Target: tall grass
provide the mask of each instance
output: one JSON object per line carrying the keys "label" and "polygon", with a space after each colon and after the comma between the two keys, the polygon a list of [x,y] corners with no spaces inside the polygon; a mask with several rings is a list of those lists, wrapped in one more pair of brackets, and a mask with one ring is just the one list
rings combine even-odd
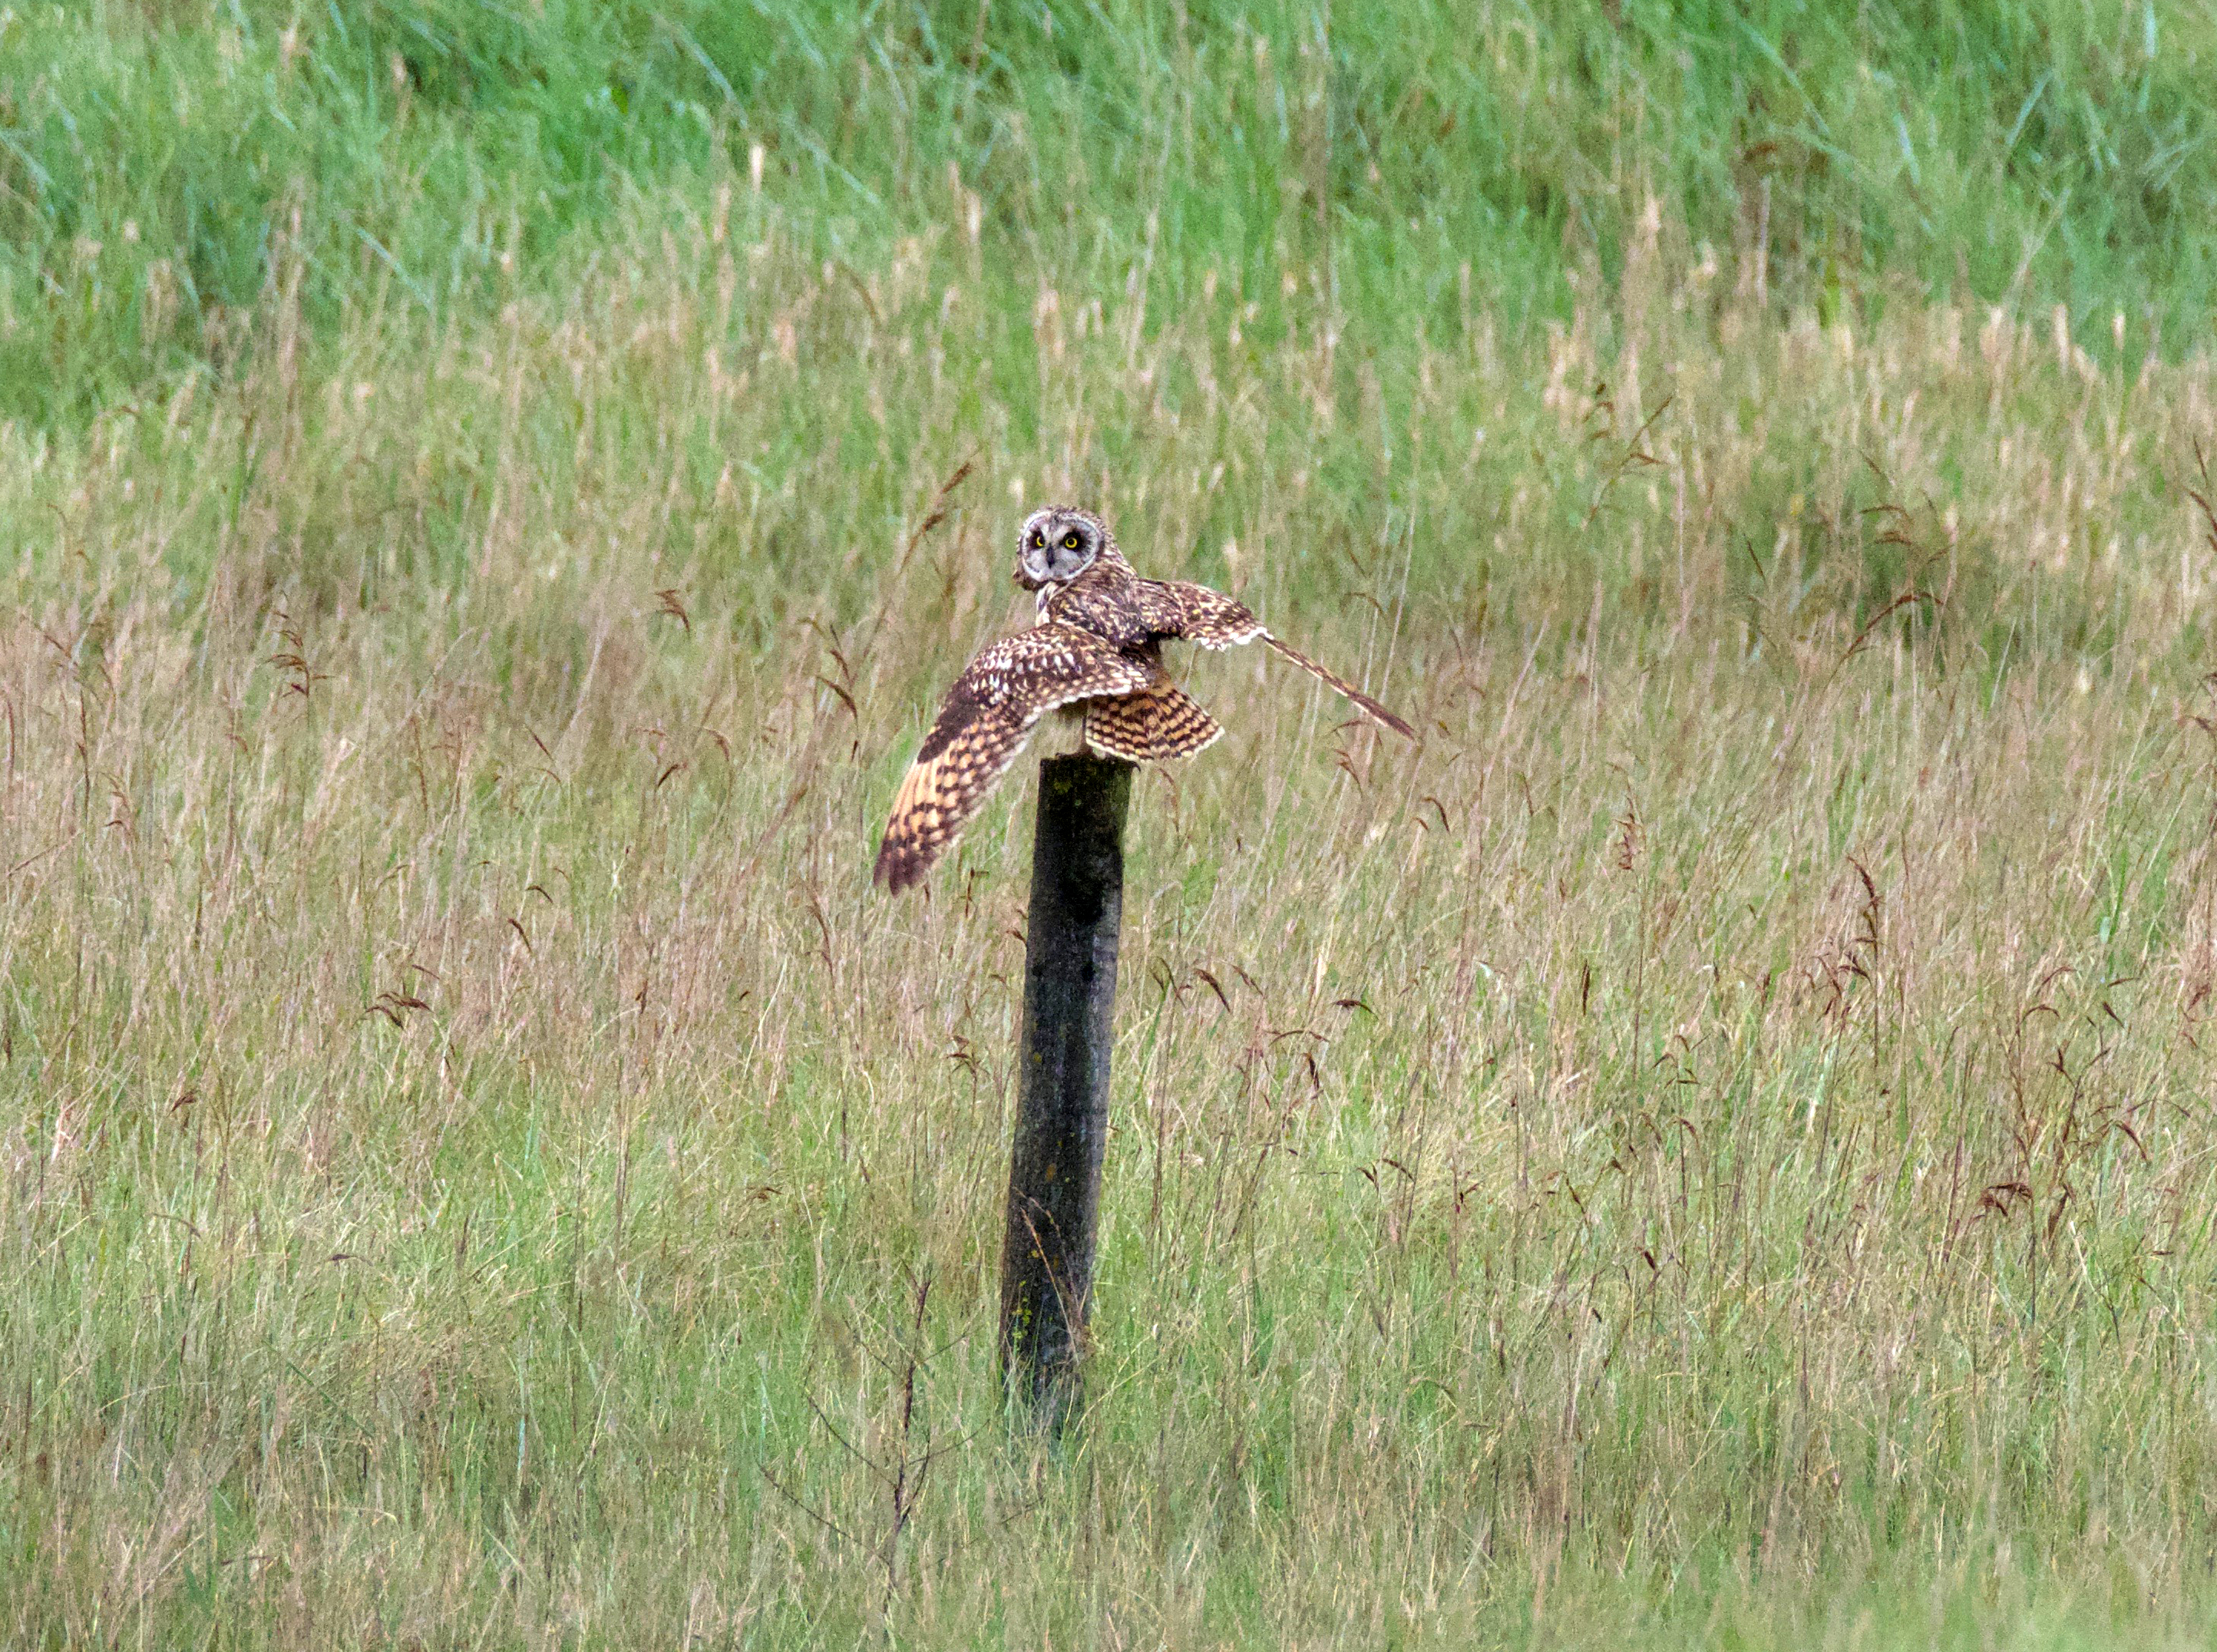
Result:
{"label": "tall grass", "polygon": [[[4,509],[21,538],[3,654],[7,1173],[0,1186],[0,1598],[23,1642],[558,1642],[1265,1643],[1481,1637],[1975,1641],[1995,1618],[2063,1638],[2202,1634],[2209,1596],[2211,785],[2204,620],[2213,563],[2191,438],[2209,427],[2211,374],[1985,311],[1899,307],[1873,329],[1775,320],[1657,214],[1616,292],[1555,329],[1417,343],[1402,403],[1321,324],[1256,343],[1236,293],[1158,316],[1145,293],[1036,292],[1019,412],[959,226],[872,263],[833,263],[744,180],[698,219],[675,205],[566,300],[517,293],[491,320],[365,316],[311,373],[303,274],[281,262],[237,375],[102,415],[78,438],[12,436]],[[1001,1425],[989,1333],[1026,848],[1020,783],[920,899],[892,905],[866,886],[874,829],[929,697],[972,646],[1017,619],[1005,539],[1020,501],[1074,492],[1103,503],[1146,567],[1217,577],[1423,720],[1422,750],[1388,747],[1252,659],[1195,668],[1233,737],[1139,803],[1090,1427],[1068,1457],[1037,1459]]]}
{"label": "tall grass", "polygon": [[1319,285],[1355,342],[1389,354],[1417,329],[1452,337],[1476,301],[1510,321],[1572,314],[1579,272],[1615,279],[1650,200],[1762,294],[1865,321],[1897,298],[2070,311],[2082,329],[2126,313],[2136,351],[2159,336],[2174,354],[2210,323],[2217,166],[2208,88],[2217,30],[2206,8],[2047,0],[1920,8],[1622,3],[1325,6],[985,3],[732,5],[705,0],[493,5],[479,0],[102,0],[9,9],[0,49],[0,412],[38,423],[75,418],[201,363],[225,364],[284,250],[297,253],[306,314],[325,334],[348,310],[489,312],[515,280],[555,294],[579,278],[580,247],[622,232],[646,192],[677,191],[702,210],[734,157],[763,146],[766,186],[823,256],[880,265],[900,237],[978,218],[987,294],[1017,303],[1039,277],[1137,280],[1164,310],[1184,309],[1213,278],[1260,307],[1251,336],[1275,337],[1296,289]]}
{"label": "tall grass", "polygon": [[[2212,1624],[2212,1030],[2217,961],[2210,668],[2212,365],[2178,318],[2200,316],[2195,18],[2133,12],[1983,10],[1932,33],[2029,73],[1901,85],[1929,40],[1817,15],[1510,14],[1397,41],[1365,20],[1007,9],[873,14],[250,6],[10,16],[12,211],[0,681],[0,1635],[22,1644],[1770,1644],[2199,1643]],[[1192,665],[1232,737],[1136,803],[1090,1417],[1069,1452],[1042,1453],[1003,1422],[991,1328],[1028,845],[1022,771],[920,899],[887,903],[866,881],[881,811],[935,695],[972,648],[1024,617],[1006,567],[1021,505],[1056,496],[1101,505],[1144,569],[1217,580],[1424,727],[1408,750],[1251,657]],[[1871,229],[1908,191],[1837,158],[1700,188],[1729,87],[1774,117],[1789,71],[1844,157],[1899,97],[1930,203],[1957,199],[2010,254],[1961,288],[1940,231]],[[2028,261],[2012,215],[2098,120],[2110,143],[2180,135],[2156,197],[2077,189]],[[1521,219],[1426,178],[1571,179]],[[589,141],[558,129],[583,89],[609,94]]]}

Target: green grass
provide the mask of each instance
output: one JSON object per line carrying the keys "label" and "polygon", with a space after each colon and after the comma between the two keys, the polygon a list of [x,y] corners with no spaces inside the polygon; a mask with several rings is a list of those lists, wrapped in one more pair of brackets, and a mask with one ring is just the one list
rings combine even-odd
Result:
{"label": "green grass", "polygon": [[[71,1645],[2196,1645],[2217,1625],[2211,1038],[2217,966],[2208,485],[2206,18],[2093,8],[1938,13],[1917,31],[1819,11],[1232,16],[1110,8],[788,15],[744,8],[254,7],[9,15],[0,525],[0,1642]],[[1322,693],[1238,655],[1192,667],[1231,738],[1137,792],[1090,1420],[1059,1455],[1007,1427],[991,1357],[1030,800],[1023,767],[919,899],[867,886],[883,808],[934,698],[974,646],[1023,620],[1007,568],[1022,503],[1067,494],[1106,509],[1143,569],[1214,579],[1422,724],[1419,750],[1347,725]]]}
{"label": "green grass", "polygon": [[208,6],[105,0],[11,9],[0,34],[0,410],[40,424],[70,419],[243,348],[238,331],[289,251],[313,323],[326,332],[351,310],[490,312],[516,282],[559,293],[652,194],[706,200],[760,143],[767,187],[820,255],[876,264],[902,236],[957,225],[975,190],[988,294],[1010,306],[1041,277],[1115,292],[1132,273],[1161,309],[1183,310],[1212,276],[1260,307],[1258,337],[1287,325],[1285,283],[1318,284],[1362,351],[1398,357],[1415,336],[1455,336],[1478,302],[1510,324],[1571,313],[1577,279],[1616,280],[1649,203],[1764,293],[1868,318],[1899,294],[2041,311],[2060,301],[2084,328],[2125,313],[2135,348],[2200,337],[2212,317],[2217,163],[2207,83],[2217,63],[2217,27],[2205,9],[2066,0],[1927,9],[1567,3],[1356,8],[990,4],[481,3],[481,0],[229,0]]}

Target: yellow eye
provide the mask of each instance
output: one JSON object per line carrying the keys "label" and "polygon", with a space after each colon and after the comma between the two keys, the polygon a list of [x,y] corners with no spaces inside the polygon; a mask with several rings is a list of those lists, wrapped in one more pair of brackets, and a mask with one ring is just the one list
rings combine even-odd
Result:
{"label": "yellow eye", "polygon": [[1067,535],[1063,541],[1063,548],[1074,551],[1079,548],[1081,541],[1078,536],[1073,533]]}
{"label": "yellow eye", "polygon": [[1033,548],[1042,548],[1045,543],[1043,534],[1036,532],[1031,537],[1030,542]]}

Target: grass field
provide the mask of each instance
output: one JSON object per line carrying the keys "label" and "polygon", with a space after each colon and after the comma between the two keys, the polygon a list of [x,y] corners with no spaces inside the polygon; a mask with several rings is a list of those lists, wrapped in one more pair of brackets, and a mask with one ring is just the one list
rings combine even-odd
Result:
{"label": "grass field", "polygon": [[[145,3],[0,12],[0,1643],[80,1646],[2191,1646],[2217,1633],[2217,716],[2213,317],[2216,23],[2188,8],[1995,5],[1891,23],[1786,6],[1293,9],[492,5]],[[1090,1414],[1059,1453],[1005,1424],[991,1350],[1031,799],[1026,765],[920,898],[868,887],[882,812],[936,694],[975,646],[1027,617],[1007,573],[1022,506],[1058,496],[1102,506],[1143,570],[1220,582],[1423,727],[1411,750],[1251,656],[1192,663],[1231,737],[1136,794]]]}

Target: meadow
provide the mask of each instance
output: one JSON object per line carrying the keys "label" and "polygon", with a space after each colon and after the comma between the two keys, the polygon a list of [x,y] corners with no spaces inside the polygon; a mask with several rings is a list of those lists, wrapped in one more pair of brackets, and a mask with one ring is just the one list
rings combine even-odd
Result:
{"label": "meadow", "polygon": [[[2217,365],[2211,357],[2217,21],[2154,5],[1935,6],[1911,21],[1778,6],[881,7],[110,1],[0,12],[0,1643],[71,1646],[2191,1646],[2217,1631]],[[1059,1449],[1004,1415],[992,1345],[1033,790],[1025,763],[923,893],[893,903],[868,883],[882,812],[938,693],[974,648],[1028,619],[1009,570],[1022,509],[1059,497],[1102,508],[1143,571],[1218,583],[1421,726],[1411,749],[1251,652],[1188,663],[1227,739],[1136,788],[1090,1409]]]}

